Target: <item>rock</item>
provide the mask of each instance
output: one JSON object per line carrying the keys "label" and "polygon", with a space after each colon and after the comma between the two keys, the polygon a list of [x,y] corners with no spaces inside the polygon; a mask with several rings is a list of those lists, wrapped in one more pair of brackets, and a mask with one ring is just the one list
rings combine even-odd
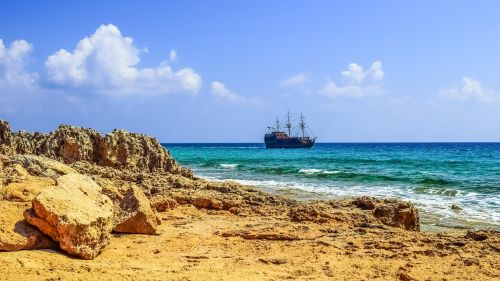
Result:
{"label": "rock", "polygon": [[487,239],[488,237],[487,233],[484,231],[471,231],[469,230],[465,236],[467,238],[471,239],[475,241],[483,241]]}
{"label": "rock", "polygon": [[21,182],[13,182],[8,184],[0,189],[0,198],[4,200],[10,201],[23,202],[29,202],[36,196],[45,188],[49,186],[53,186],[55,182],[53,179],[44,177],[30,177],[25,180]]}
{"label": "rock", "polygon": [[33,208],[25,212],[25,218],[27,222],[35,226],[42,232],[48,235],[58,242],[60,247],[71,255],[75,255],[85,259],[94,259],[108,243],[113,226],[113,204],[109,198],[101,193],[101,189],[93,180],[86,176],[77,174],[69,174],[57,178],[57,186],[47,187],[37,196],[32,201]]}
{"label": "rock", "polygon": [[372,213],[379,221],[388,226],[399,227],[408,230],[419,231],[420,229],[419,216],[418,211],[412,203],[407,202],[395,199],[378,199],[364,196],[355,199],[352,203],[359,208],[365,210],[373,210]]}
{"label": "rock", "polygon": [[100,133],[95,130],[86,128],[82,128],[66,125],[60,125],[57,130],[49,134],[39,149],[41,153],[51,158],[61,160],[66,163],[72,163],[76,161],[83,161],[96,162],[96,157],[95,152],[98,148],[102,137],[101,137]]}
{"label": "rock", "polygon": [[117,216],[117,224],[112,230],[116,232],[144,234],[152,234],[156,233],[158,225],[161,223],[156,214],[151,207],[151,203],[141,190],[138,188],[133,186],[127,191],[119,205],[119,213]]}
{"label": "rock", "polygon": [[407,202],[399,200],[391,199],[386,199],[384,200],[380,200],[376,203],[375,208],[373,211],[373,215],[377,218],[384,224],[389,226],[398,227],[408,230],[419,231],[420,227],[418,210],[414,206],[412,203]]}
{"label": "rock", "polygon": [[62,163],[45,157],[32,155],[17,155],[10,157],[9,161],[13,164],[19,164],[28,171],[28,172],[33,175],[54,178],[54,179],[62,175],[73,174],[77,173],[74,169]]}
{"label": "rock", "polygon": [[399,271],[398,271],[396,275],[397,275],[398,279],[401,281],[415,281],[416,279],[411,276],[407,273],[401,270]]}
{"label": "rock", "polygon": [[143,134],[130,133],[124,130],[115,130],[103,137],[100,133],[92,129],[82,128],[66,125],[60,125],[58,129],[48,134],[38,133],[29,133],[22,131],[15,133],[11,132],[9,124],[5,121],[0,120],[0,152],[7,155],[20,154],[31,154],[43,156],[70,164],[79,161],[86,161],[108,167],[153,171],[167,171],[189,177],[193,176],[190,170],[179,166],[166,149],[155,139]]}
{"label": "rock", "polygon": [[474,258],[464,258],[463,261],[465,266],[470,266],[474,265],[479,266],[479,264],[480,264],[478,259]]}
{"label": "rock", "polygon": [[142,134],[130,133],[124,130],[114,130],[108,134],[101,140],[98,153],[98,164],[105,166],[110,166],[116,168],[128,168],[151,171],[160,169],[172,172],[178,172],[180,168],[164,147],[155,139]]}
{"label": "rock", "polygon": [[291,208],[289,212],[289,216],[292,221],[297,222],[309,221],[317,223],[325,223],[342,219],[332,213],[332,211],[327,206],[323,206],[318,204],[314,205],[306,204],[302,204]]}
{"label": "rock", "polygon": [[451,209],[455,211],[459,211],[463,209],[462,208],[455,204],[452,204],[451,207]]}
{"label": "rock", "polygon": [[372,198],[364,196],[355,199],[355,205],[359,208],[363,209],[364,210],[372,210],[375,208],[375,204],[373,198]]}
{"label": "rock", "polygon": [[115,205],[119,205],[123,197],[122,193],[117,189],[115,185],[112,181],[108,179],[104,179],[97,177],[98,178],[94,179],[99,185],[102,189],[102,193],[110,198]]}
{"label": "rock", "polygon": [[170,197],[161,195],[162,196],[156,196],[152,198],[152,205],[154,209],[158,212],[165,212],[165,211],[173,209],[179,205],[176,200]]}
{"label": "rock", "polygon": [[19,164],[9,162],[7,157],[7,162],[4,167],[0,170],[0,174],[2,174],[2,183],[0,186],[0,200],[23,202],[30,202],[43,188],[56,184],[53,179],[45,177],[38,177],[32,176]]}
{"label": "rock", "polygon": [[207,209],[220,210],[224,207],[222,207],[222,203],[218,200],[214,198],[199,197],[197,198],[192,199],[190,203],[194,206],[198,208]]}
{"label": "rock", "polygon": [[10,251],[34,249],[42,249],[55,248],[56,246],[53,240],[46,236],[37,229],[24,221],[23,214],[24,211],[29,208],[29,204],[25,203],[17,203],[4,201],[0,201],[0,251]]}
{"label": "rock", "polygon": [[3,120],[0,120],[0,154],[4,154],[7,155],[11,154],[13,149],[12,144],[12,134],[11,129],[9,123]]}

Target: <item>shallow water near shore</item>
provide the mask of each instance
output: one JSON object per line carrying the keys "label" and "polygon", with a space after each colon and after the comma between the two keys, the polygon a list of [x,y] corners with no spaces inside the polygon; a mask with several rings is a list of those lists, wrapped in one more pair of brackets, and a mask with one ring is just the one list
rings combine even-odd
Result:
{"label": "shallow water near shore", "polygon": [[[244,184],[257,186],[266,191],[279,194],[301,200],[343,198],[364,195],[386,198],[400,198],[414,202],[421,212],[422,229],[426,231],[489,227],[500,230],[500,143],[341,143],[320,143],[315,145],[313,149],[265,149],[264,144],[236,144],[163,144],[179,163],[192,169],[197,176],[213,180],[231,180]],[[451,209],[452,204],[459,207],[455,210]]]}

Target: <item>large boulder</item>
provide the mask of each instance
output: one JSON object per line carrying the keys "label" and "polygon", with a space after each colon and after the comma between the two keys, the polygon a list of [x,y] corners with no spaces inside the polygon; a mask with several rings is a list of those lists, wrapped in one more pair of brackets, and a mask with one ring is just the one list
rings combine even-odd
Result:
{"label": "large boulder", "polygon": [[108,243],[113,226],[113,204],[109,198],[101,193],[101,189],[93,180],[86,176],[77,174],[69,174],[57,178],[57,186],[48,187],[32,200],[32,209],[25,212],[25,219],[30,223],[59,243],[60,248],[72,255],[78,256],[84,259],[94,259]]}
{"label": "large boulder", "polygon": [[24,211],[29,208],[29,203],[19,203],[3,201],[0,201],[0,251],[11,251],[33,249],[53,248],[57,245],[50,238],[46,236],[37,229],[24,221],[23,214]]}
{"label": "large boulder", "polygon": [[156,214],[153,210],[150,202],[143,192],[139,188],[132,186],[125,194],[119,206],[119,212],[117,215],[117,220],[116,225],[113,230],[116,232],[144,234],[152,234],[156,233],[158,225],[161,223]]}

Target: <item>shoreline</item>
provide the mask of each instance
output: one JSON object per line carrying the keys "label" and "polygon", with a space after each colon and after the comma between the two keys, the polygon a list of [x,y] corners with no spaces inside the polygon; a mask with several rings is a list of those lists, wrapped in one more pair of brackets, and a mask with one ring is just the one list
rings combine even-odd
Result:
{"label": "shoreline", "polygon": [[452,222],[447,224],[443,223],[439,223],[439,214],[430,211],[426,211],[421,208],[410,199],[405,199],[395,196],[390,197],[386,196],[381,196],[366,194],[340,196],[332,195],[325,192],[315,192],[297,188],[279,188],[279,189],[267,187],[263,185],[253,184],[248,184],[249,180],[229,179],[218,179],[208,176],[197,176],[208,181],[225,182],[234,182],[239,184],[253,186],[265,192],[304,202],[320,200],[343,200],[350,199],[361,196],[371,196],[380,199],[389,199],[406,200],[414,203],[419,210],[421,225],[421,231],[426,232],[438,233],[441,232],[451,232],[464,233],[469,230],[491,229],[493,230],[500,231],[500,224],[488,223],[483,221],[465,220],[455,220],[455,226]]}

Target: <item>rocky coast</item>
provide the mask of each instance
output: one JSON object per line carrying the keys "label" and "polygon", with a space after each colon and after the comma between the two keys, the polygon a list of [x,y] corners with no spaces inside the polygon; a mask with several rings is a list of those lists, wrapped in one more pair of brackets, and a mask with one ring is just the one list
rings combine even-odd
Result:
{"label": "rocky coast", "polygon": [[395,199],[355,198],[340,200],[302,202],[231,182],[213,182],[198,178],[188,169],[180,166],[155,138],[116,129],[104,136],[95,130],[62,125],[51,133],[13,132],[6,121],[0,121],[0,280],[296,280],[500,280],[500,233],[489,229],[439,233],[420,232],[419,212],[412,203]]}

